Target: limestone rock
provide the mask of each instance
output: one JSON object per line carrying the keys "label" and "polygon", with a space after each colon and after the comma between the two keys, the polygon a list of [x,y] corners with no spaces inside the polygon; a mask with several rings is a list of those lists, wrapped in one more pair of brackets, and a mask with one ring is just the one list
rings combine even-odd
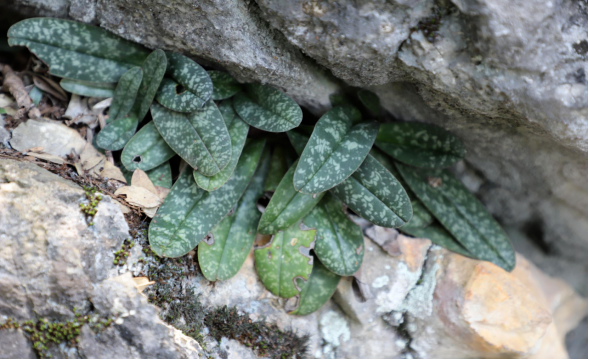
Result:
{"label": "limestone rock", "polygon": [[25,152],[32,148],[43,147],[43,152],[65,158],[69,153],[81,154],[86,144],[86,142],[76,130],[54,121],[45,121],[29,120],[22,123],[13,130],[10,145],[18,151]]}

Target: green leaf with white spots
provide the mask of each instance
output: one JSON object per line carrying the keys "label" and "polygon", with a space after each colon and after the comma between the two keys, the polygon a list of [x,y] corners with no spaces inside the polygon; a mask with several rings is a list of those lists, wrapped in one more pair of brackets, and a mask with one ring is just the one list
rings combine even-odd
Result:
{"label": "green leaf with white spots", "polygon": [[367,220],[377,225],[390,228],[403,226],[412,216],[412,209],[410,200],[402,185],[384,166],[369,154],[358,170],[345,181],[330,191],[357,214]]}
{"label": "green leaf with white spots", "polygon": [[381,106],[379,97],[374,93],[370,91],[362,89],[357,92],[357,95],[362,104],[374,115],[377,116],[381,113]]}
{"label": "green leaf with white spots", "polygon": [[245,261],[251,249],[256,236],[256,228],[261,215],[256,206],[257,201],[263,194],[263,183],[269,169],[269,152],[265,151],[258,167],[251,181],[239,202],[234,213],[226,217],[212,232],[212,236],[202,242],[198,246],[198,261],[202,272],[209,281],[226,280],[234,276],[239,270]]}
{"label": "green leaf with white spots", "polygon": [[[410,200],[399,180],[383,165],[369,154],[357,171],[330,191],[358,215],[377,225],[390,228],[402,226],[412,217],[412,210]],[[291,142],[298,152],[304,147],[309,138],[297,132],[289,131],[288,135]]]}
{"label": "green leaf with white spots", "polygon": [[151,181],[152,181],[153,185],[158,186],[169,189],[172,187],[172,176],[171,167],[168,161],[150,170],[146,171],[146,173]]}
{"label": "green leaf with white spots", "polygon": [[350,276],[356,272],[360,267],[364,253],[364,242],[362,229],[348,218],[344,211],[344,205],[336,198],[329,193],[303,220],[304,225],[309,228],[313,228],[317,230],[316,242],[314,251],[317,256],[325,266],[329,270],[339,275]]}
{"label": "green leaf with white spots", "polygon": [[322,193],[313,195],[300,193],[295,190],[293,186],[293,177],[298,160],[290,168],[284,176],[278,186],[263,214],[258,225],[258,232],[261,234],[274,234],[279,231],[284,230],[294,224],[301,219],[315,207],[326,193]]}
{"label": "green leaf with white spots", "polygon": [[163,78],[160,85],[159,89],[157,90],[156,97],[157,102],[167,108],[177,112],[188,113],[198,110],[204,105],[205,101],[197,96],[187,89],[173,80],[168,78]]}
{"label": "green leaf with white spots", "polygon": [[425,207],[422,202],[416,199],[411,200],[411,204],[413,211],[413,215],[410,220],[410,221],[405,224],[400,228],[414,228],[419,229],[424,228],[428,226],[433,223],[435,219],[429,211]]}
{"label": "green leaf with white spots", "polygon": [[432,241],[432,242],[449,250],[467,257],[476,258],[465,248],[443,227],[440,224],[436,223],[423,228],[418,228],[404,227],[398,230],[407,234],[415,237],[428,239]]}
{"label": "green leaf with white spots", "polygon": [[151,108],[152,116],[157,129],[169,146],[191,166],[206,176],[212,176],[220,172],[229,162],[231,158],[231,142],[228,131],[223,118],[212,99],[200,110],[187,114],[171,111],[154,103]]}
{"label": "green leaf with white spots", "polygon": [[185,56],[177,53],[166,52],[168,63],[166,74],[167,74],[178,83],[180,84],[194,95],[201,99],[203,104],[209,100],[210,100],[213,92],[213,84],[207,72],[199,64]]}
{"label": "green leaf with white spots", "polygon": [[289,167],[287,155],[283,147],[277,146],[273,149],[272,153],[270,169],[271,169],[266,179],[264,186],[264,191],[275,192],[280,182],[284,175],[287,171]]}
{"label": "green leaf with white spots", "polygon": [[167,68],[167,59],[165,54],[162,50],[157,49],[148,56],[141,66],[143,73],[143,78],[140,86],[138,90],[136,100],[132,111],[137,115],[139,121],[141,122],[147,113],[156,95],[156,94]]}
{"label": "green leaf with white spots", "polygon": [[249,129],[249,125],[242,121],[239,117],[235,116],[229,121],[225,121],[228,131],[231,143],[231,158],[227,166],[213,176],[205,176],[201,174],[196,170],[194,172],[194,176],[197,183],[201,188],[207,191],[214,191],[221,187],[231,176],[238,161],[246,141]]}
{"label": "green leaf with white spots", "polygon": [[256,140],[247,144],[231,178],[219,190],[212,192],[206,192],[198,187],[189,168],[184,171],[174,185],[150,224],[148,236],[151,248],[158,256],[175,257],[182,256],[194,249],[203,238],[225,218],[241,197],[252,177],[260,159],[264,146],[264,141]]}
{"label": "green leaf with white spots", "polygon": [[138,120],[134,117],[127,117],[125,118],[117,119],[108,124],[108,125],[99,132],[96,138],[96,144],[101,148],[105,150],[114,151],[121,150],[134,135],[138,125]]}
{"label": "green leaf with white spots", "polygon": [[464,146],[459,139],[442,128],[428,124],[413,122],[395,122],[381,125],[375,144],[380,149],[395,159],[406,164],[423,168],[441,168],[449,166],[464,158],[466,151]]}
{"label": "green leaf with white spots", "polygon": [[515,253],[509,240],[501,227],[488,212],[482,204],[466,189],[462,183],[447,171],[439,169],[419,169],[396,163],[397,168],[410,188],[426,207],[454,237],[459,242],[472,254],[479,259],[489,261],[509,271],[515,267]]}
{"label": "green leaf with white spots", "polygon": [[157,130],[153,121],[150,121],[137,132],[129,141],[126,145],[121,155],[121,162],[129,171],[133,171],[138,168],[145,171],[152,169],[164,163],[174,156],[175,152],[168,145]]}
{"label": "green leaf with white spots", "polygon": [[260,279],[266,288],[275,295],[284,298],[289,298],[298,295],[301,289],[308,280],[313,268],[313,258],[310,253],[315,239],[316,230],[303,230],[300,228],[301,222],[299,221],[283,231],[281,231],[271,237],[269,243],[255,248],[254,252],[255,264],[256,270]]}
{"label": "green leaf with white spots", "polygon": [[65,90],[71,93],[83,96],[90,97],[105,98],[109,98],[114,96],[115,83],[96,83],[77,80],[71,79],[62,79],[60,82],[60,86]]}
{"label": "green leaf with white spots", "polygon": [[212,70],[207,72],[213,84],[212,100],[221,100],[229,98],[233,96],[241,90],[241,86],[232,76],[225,72]]}
{"label": "green leaf with white spots", "polygon": [[231,123],[235,117],[239,117],[238,116],[234,109],[230,100],[226,100],[228,101],[223,101],[219,104],[218,108],[223,118],[226,123]]}
{"label": "green leaf with white spots", "polygon": [[16,23],[8,31],[9,42],[11,46],[26,46],[49,66],[51,74],[61,77],[85,81],[110,83],[117,82],[122,75],[130,68],[134,66],[140,66],[149,53],[146,49],[139,45],[123,39],[106,30],[93,26],[68,20],[45,18],[31,18]]}
{"label": "green leaf with white spots", "polygon": [[241,118],[253,127],[270,132],[284,132],[290,130],[299,126],[302,120],[302,111],[298,105],[289,97],[283,93],[273,88],[267,86],[256,84],[247,84],[245,92],[240,92],[233,97],[233,104],[234,108]]}
{"label": "green leaf with white spots", "polygon": [[137,92],[141,84],[143,76],[143,72],[140,67],[133,67],[122,75],[115,89],[113,100],[110,107],[108,123],[114,120],[126,117],[129,117],[137,96]]}
{"label": "green leaf with white spots", "polygon": [[302,193],[313,194],[323,192],[336,186],[355,172],[365,159],[376,137],[379,124],[375,122],[362,123],[352,127],[352,119],[347,108],[337,107],[330,110],[319,119],[308,142],[300,158],[294,177],[294,187]]}
{"label": "green leaf with white spots", "polygon": [[288,313],[294,315],[306,315],[312,313],[317,310],[331,298],[335,291],[342,276],[335,274],[327,269],[321,262],[316,259],[314,260],[312,272],[308,280],[302,288],[299,296],[297,308]]}
{"label": "green leaf with white spots", "polygon": [[297,129],[297,130],[292,130],[287,132],[287,135],[291,144],[299,156],[301,155],[309,139],[309,136],[302,133]]}

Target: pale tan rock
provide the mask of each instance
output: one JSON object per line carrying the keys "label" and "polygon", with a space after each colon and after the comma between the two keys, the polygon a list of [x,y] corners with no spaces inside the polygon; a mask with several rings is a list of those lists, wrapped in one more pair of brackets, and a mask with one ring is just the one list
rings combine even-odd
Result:
{"label": "pale tan rock", "polygon": [[64,158],[71,153],[81,154],[86,144],[86,142],[77,131],[60,123],[52,121],[45,121],[29,120],[20,124],[17,128],[13,130],[12,137],[10,141],[11,146],[17,150],[22,152],[34,147],[43,147],[45,153],[59,156]]}

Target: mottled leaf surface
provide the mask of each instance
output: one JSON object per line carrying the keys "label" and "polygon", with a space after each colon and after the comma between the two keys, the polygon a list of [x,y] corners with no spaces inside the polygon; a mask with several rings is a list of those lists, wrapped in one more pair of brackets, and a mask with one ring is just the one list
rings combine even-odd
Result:
{"label": "mottled leaf surface", "polygon": [[291,167],[284,176],[281,181],[272,197],[261,218],[258,227],[259,234],[274,234],[279,231],[288,228],[304,217],[308,213],[312,210],[315,205],[321,200],[325,193],[315,194],[317,195],[304,194],[296,191],[293,186],[293,177],[298,160]]}
{"label": "mottled leaf surface", "polygon": [[165,53],[161,50],[157,49],[148,56],[141,66],[143,73],[143,78],[137,93],[137,97],[132,111],[137,115],[139,121],[141,122],[147,113],[154,99],[161,82],[166,71],[167,61]]}
{"label": "mottled leaf surface", "polygon": [[392,228],[401,226],[412,218],[412,209],[410,200],[405,190],[399,181],[379,162],[369,154],[358,170],[345,181],[330,191],[357,214],[376,225]]}
{"label": "mottled leaf surface", "polygon": [[150,170],[146,171],[146,173],[151,181],[152,181],[153,185],[158,186],[169,189],[172,187],[172,176],[171,167],[168,161]]}
{"label": "mottled leaf surface", "polygon": [[198,110],[204,105],[205,101],[194,94],[190,91],[184,88],[179,84],[173,80],[168,78],[163,78],[157,91],[156,96],[157,102],[169,109],[179,112],[188,113]]}
{"label": "mottled leaf surface", "polygon": [[126,117],[129,117],[137,96],[137,92],[141,83],[143,76],[143,72],[140,67],[133,67],[124,73],[121,77],[114,92],[114,96],[110,107],[108,123],[114,120]]}
{"label": "mottled leaf surface", "polygon": [[330,110],[320,118],[300,158],[294,177],[294,186],[298,191],[309,194],[319,193],[334,187],[352,174],[361,165],[373,144],[378,131],[378,123],[374,122],[358,124],[352,127],[352,118],[346,108],[337,107]]}
{"label": "mottled leaf surface", "polygon": [[257,273],[265,287],[275,295],[284,298],[289,298],[298,295],[302,286],[308,280],[313,268],[313,259],[310,253],[315,237],[315,230],[301,230],[299,221],[288,228],[272,236],[271,241],[266,245],[258,248],[254,251],[255,265]]}
{"label": "mottled leaf surface", "polygon": [[138,120],[134,117],[128,117],[114,120],[99,132],[96,138],[96,143],[101,149],[113,151],[121,150],[132,137],[134,135],[138,125]]}
{"label": "mottled leaf surface", "polygon": [[19,22],[11,27],[8,32],[10,46],[22,45],[27,47],[50,67],[50,73],[60,77],[86,81],[111,83],[118,81],[122,74],[134,65],[139,67],[149,52],[141,46],[123,39],[106,30],[93,26],[68,20],[45,18],[31,18]]}
{"label": "mottled leaf surface", "polygon": [[304,225],[317,230],[315,249],[315,253],[327,269],[337,274],[345,276],[350,276],[356,272],[360,267],[364,253],[364,243],[362,229],[348,218],[344,211],[344,207],[342,203],[332,195],[328,194],[322,200],[303,220]]}
{"label": "mottled leaf surface", "polygon": [[218,173],[228,164],[231,157],[231,142],[228,131],[223,118],[212,99],[200,110],[187,114],[171,111],[156,104],[152,104],[152,114],[156,128],[171,148],[191,166],[206,176],[212,176]]}
{"label": "mottled leaf surface", "polygon": [[212,70],[207,72],[213,84],[212,100],[221,100],[226,99],[231,97],[241,90],[241,86],[232,76],[225,72]]}
{"label": "mottled leaf surface", "polygon": [[273,148],[271,160],[270,171],[266,179],[264,186],[264,190],[270,192],[275,192],[282,178],[289,168],[289,166],[286,151],[281,147],[277,146]]}
{"label": "mottled leaf surface", "polygon": [[287,131],[287,135],[291,144],[299,156],[301,155],[310,137],[300,132],[295,130]]}
{"label": "mottled leaf surface", "polygon": [[239,270],[245,261],[249,253],[256,236],[256,227],[261,215],[256,206],[257,199],[262,196],[264,179],[269,169],[269,151],[262,155],[259,165],[243,196],[239,201],[235,211],[232,215],[226,217],[212,232],[212,237],[198,245],[198,253],[199,265],[205,277],[211,281],[226,280],[234,276]]}
{"label": "mottled leaf surface", "polygon": [[252,126],[259,129],[271,132],[284,132],[290,130],[299,126],[302,120],[302,111],[298,105],[289,97],[283,93],[273,88],[267,86],[256,84],[247,84],[245,92],[240,92],[233,97],[233,104],[236,111],[242,119]]}
{"label": "mottled leaf surface", "polygon": [[429,211],[425,207],[422,202],[416,199],[411,200],[411,204],[413,211],[413,215],[408,223],[402,226],[402,228],[424,228],[428,226],[433,223],[435,219]]}
{"label": "mottled leaf surface", "polygon": [[434,243],[456,253],[469,257],[475,257],[450,234],[444,227],[439,224],[433,224],[423,228],[402,227],[400,231],[415,237],[429,239]]}
{"label": "mottled leaf surface", "polygon": [[379,97],[374,93],[367,90],[363,89],[358,91],[357,95],[362,104],[374,115],[379,115],[381,110],[381,106]]}
{"label": "mottled leaf surface", "polygon": [[145,171],[152,169],[167,161],[176,154],[168,145],[157,130],[153,121],[151,121],[141,128],[129,141],[126,145],[121,155],[121,162],[129,171],[133,171],[138,168]]}
{"label": "mottled leaf surface", "polygon": [[244,149],[233,175],[227,183],[215,192],[206,192],[198,187],[191,172],[188,168],[183,172],[158,210],[149,227],[149,240],[152,250],[161,256],[172,257],[183,256],[194,248],[234,207],[245,190],[258,164],[264,145],[263,141],[257,140],[249,143]]}
{"label": "mottled leaf surface", "polygon": [[315,260],[313,266],[312,272],[308,280],[301,290],[297,308],[289,313],[293,315],[306,315],[312,313],[317,310],[330,299],[336,289],[341,277],[328,270],[321,262]]}
{"label": "mottled leaf surface", "polygon": [[406,164],[418,167],[427,168],[438,168],[450,166],[464,157],[466,151],[462,143],[458,138],[441,128],[433,125],[414,122],[395,122],[381,125],[375,144],[380,149],[397,160]]}
{"label": "mottled leaf surface", "polygon": [[477,199],[466,189],[462,183],[447,171],[438,169],[419,169],[396,163],[397,168],[410,188],[426,207],[455,238],[472,254],[479,259],[492,262],[508,271],[512,270],[515,265],[515,253],[508,238],[500,226]]}
{"label": "mottled leaf surface", "polygon": [[249,129],[249,125],[236,116],[230,121],[225,121],[228,131],[231,143],[231,158],[227,166],[226,166],[219,172],[212,176],[205,176],[201,174],[196,170],[194,172],[194,176],[197,183],[201,188],[207,191],[214,191],[221,187],[230,177],[233,172],[238,161],[246,141],[247,136]]}
{"label": "mottled leaf surface", "polygon": [[62,79],[60,82],[60,86],[65,90],[74,94],[90,97],[105,98],[109,98],[114,96],[114,90],[117,84],[111,83],[95,83],[71,79]]}
{"label": "mottled leaf surface", "polygon": [[177,53],[166,52],[168,63],[167,74],[173,78],[177,82],[183,86],[196,96],[201,99],[203,103],[211,99],[213,91],[213,84],[207,72],[198,64],[187,57]]}

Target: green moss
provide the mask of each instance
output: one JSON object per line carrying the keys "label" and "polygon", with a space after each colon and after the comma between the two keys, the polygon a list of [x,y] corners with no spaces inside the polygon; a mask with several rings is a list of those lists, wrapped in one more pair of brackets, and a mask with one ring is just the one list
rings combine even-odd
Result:
{"label": "green moss", "polygon": [[90,220],[88,220],[88,225],[93,226],[94,224],[93,219],[97,211],[96,209],[99,203],[102,199],[102,194],[97,191],[96,187],[87,186],[89,187],[83,186],[87,202],[79,203],[80,208],[85,214],[89,216]]}
{"label": "green moss", "polygon": [[135,243],[136,242],[128,239],[125,239],[122,245],[120,250],[119,250],[114,253],[114,257],[115,257],[112,264],[121,266],[125,264],[130,254],[131,249],[134,247]]}

